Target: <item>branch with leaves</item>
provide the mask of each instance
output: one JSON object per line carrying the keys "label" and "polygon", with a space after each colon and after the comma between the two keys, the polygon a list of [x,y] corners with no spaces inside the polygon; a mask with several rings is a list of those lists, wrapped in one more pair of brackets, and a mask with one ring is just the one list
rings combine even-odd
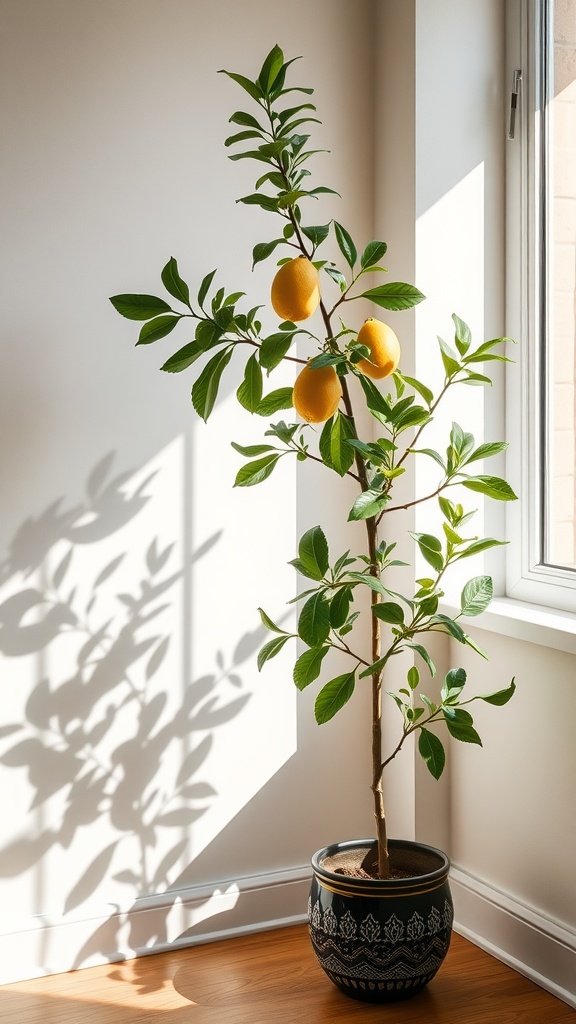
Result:
{"label": "branch with leaves", "polygon": [[[301,691],[322,677],[325,656],[332,650],[349,659],[348,670],[322,683],[315,701],[316,721],[324,725],[348,703],[358,685],[369,678],[372,689],[372,780],[380,878],[390,874],[382,773],[410,736],[418,732],[418,749],[433,776],[439,779],[445,764],[445,748],[433,728],[441,723],[454,739],[475,744],[482,743],[466,706],[478,699],[500,707],[512,697],[516,683],[490,694],[462,699],[466,676],[461,667],[449,670],[436,704],[420,688],[420,672],[414,664],[408,671],[406,685],[389,695],[402,714],[402,730],[397,746],[387,757],[382,754],[382,700],[385,668],[393,657],[408,650],[420,658],[433,678],[436,670],[424,638],[439,632],[487,657],[464,629],[461,619],[478,616],[492,599],[492,579],[484,575],[472,578],[463,589],[459,613],[454,618],[439,611],[444,573],[455,563],[503,543],[499,539],[468,534],[465,528],[473,515],[445,493],[457,485],[494,500],[509,501],[517,497],[504,478],[476,473],[477,464],[506,450],[500,441],[479,443],[458,424],[453,422],[445,454],[421,445],[428,425],[454,385],[483,386],[493,382],[480,368],[492,361],[507,361],[502,348],[510,339],[494,338],[474,347],[469,326],[454,314],[454,345],[438,340],[445,381],[436,396],[426,382],[391,368],[391,390],[385,394],[374,381],[383,375],[371,348],[361,341],[358,328],[346,325],[341,313],[360,297],[385,310],[408,310],[425,298],[414,285],[389,281],[363,290],[362,277],[385,274],[386,242],[371,239],[360,252],[350,233],[340,222],[310,223],[304,212],[320,195],[338,195],[326,185],[310,187],[308,164],[316,152],[304,127],[318,122],[311,88],[285,85],[290,61],[276,45],[269,53],[255,81],[234,72],[225,72],[256,104],[257,112],[236,110],[229,122],[242,129],[224,140],[232,161],[248,159],[265,165],[252,192],[237,201],[279,218],[283,230],[253,247],[252,266],[288,250],[276,263],[280,268],[302,256],[324,280],[318,299],[321,327],[319,336],[298,325],[310,312],[293,321],[282,319],[273,334],[264,335],[258,305],[242,312],[243,292],[215,286],[216,270],[202,278],[194,307],[174,257],[162,269],[162,282],[179,309],[161,298],[140,294],[117,295],[110,301],[128,319],[144,322],[137,343],[144,346],[168,336],[179,324],[195,321],[194,336],[163,363],[164,372],[181,373],[202,358],[205,362],[191,389],[195,412],[206,421],[214,408],[223,374],[239,346],[251,348],[235,397],[247,412],[266,418],[295,407],[292,387],[279,387],[264,393],[267,380],[284,361],[336,374],[340,399],[333,414],[312,421],[324,423],[319,434],[303,421],[270,421],[262,444],[231,444],[247,462],[237,472],[235,486],[256,486],[268,478],[286,455],[320,464],[327,470],[354,480],[359,489],[346,518],[366,524],[366,551],[355,555],[348,550],[331,563],[327,538],[319,524],[302,535],[293,565],[308,587],[291,600],[300,605],[295,633],[283,630],[260,608],[262,622],[274,635],[258,654],[259,670],[295,638],[304,646],[294,665],[294,682]],[[410,534],[431,572],[403,595],[390,588],[388,570],[405,564],[393,557],[396,540],[380,538],[388,514],[430,501],[439,502],[443,532]],[[440,470],[436,488],[405,503],[393,503],[394,482],[405,472],[409,457],[431,458]],[[367,656],[356,624],[364,618],[355,604],[364,587],[371,591],[370,619],[371,649]],[[378,436],[359,437],[354,405],[361,396]],[[343,262],[318,257],[322,246],[333,237]],[[297,337],[310,350],[308,360],[293,354]],[[306,97],[295,105],[291,93]]]}

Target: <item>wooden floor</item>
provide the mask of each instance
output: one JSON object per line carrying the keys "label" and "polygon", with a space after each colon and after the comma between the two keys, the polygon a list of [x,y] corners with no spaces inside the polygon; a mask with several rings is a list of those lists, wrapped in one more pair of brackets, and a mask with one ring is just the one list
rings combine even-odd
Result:
{"label": "wooden floor", "polygon": [[231,939],[170,953],[152,955],[126,962],[0,987],[0,1021],[18,1024],[187,1024],[347,1024],[417,1024],[576,1024],[576,1011],[455,934],[447,959],[437,976],[425,990],[411,1000],[386,1006],[363,1004],[341,994],[318,968],[310,947],[306,926],[298,926]]}

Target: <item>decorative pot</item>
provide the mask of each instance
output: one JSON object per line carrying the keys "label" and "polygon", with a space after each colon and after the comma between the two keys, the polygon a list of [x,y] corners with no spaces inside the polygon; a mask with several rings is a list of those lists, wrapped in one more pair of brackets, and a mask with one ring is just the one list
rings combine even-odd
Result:
{"label": "decorative pot", "polygon": [[[434,977],[446,955],[450,942],[453,917],[453,906],[448,880],[449,860],[440,850],[416,842],[391,840],[389,846],[392,870],[401,876],[388,879],[351,876],[341,873],[340,864],[345,864],[353,851],[360,851],[358,860],[367,862],[376,857],[376,843],[372,840],[358,840],[333,845],[318,851],[312,858],[313,877],[309,902],[309,925],[312,944],[320,965],[333,983],[350,997],[369,1002],[388,1002],[408,998],[416,994]],[[329,857],[330,867],[324,866]]]}

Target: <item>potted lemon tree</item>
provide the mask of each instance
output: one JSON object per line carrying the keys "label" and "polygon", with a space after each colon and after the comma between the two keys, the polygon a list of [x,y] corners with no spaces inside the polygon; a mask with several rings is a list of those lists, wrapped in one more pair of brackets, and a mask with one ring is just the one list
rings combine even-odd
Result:
{"label": "potted lemon tree", "polygon": [[[426,427],[457,385],[489,385],[483,364],[504,359],[502,337],[474,344],[467,324],[454,314],[454,343],[439,342],[445,381],[437,394],[428,383],[401,372],[401,344],[392,328],[377,316],[358,324],[353,301],[362,298],[382,310],[407,310],[425,298],[417,288],[406,282],[373,283],[384,271],[385,241],[369,239],[361,249],[341,222],[311,223],[309,199],[334,190],[311,183],[309,125],[317,121],[311,88],[286,84],[291,61],[274,45],[255,79],[225,71],[249,99],[250,110],[235,110],[230,119],[236,130],[225,142],[232,160],[254,160],[259,172],[254,191],[239,201],[270,213],[271,235],[253,248],[253,264],[274,258],[279,268],[271,275],[270,303],[280,322],[273,334],[264,334],[256,306],[218,281],[214,270],[203,278],[193,296],[172,257],[160,274],[168,298],[136,293],[117,295],[110,300],[120,314],[142,324],[136,344],[148,345],[193,322],[195,335],[165,361],[161,369],[173,374],[201,366],[192,386],[192,404],[198,416],[207,421],[216,401],[220,384],[235,349],[248,354],[235,395],[247,412],[265,418],[263,443],[249,446],[231,442],[243,461],[234,484],[243,488],[264,482],[286,457],[317,462],[320,470],[354,480],[358,494],[344,516],[365,527],[365,549],[332,556],[321,523],[304,532],[292,563],[303,580],[295,631],[284,630],[261,608],[260,617],[273,636],[258,653],[259,670],[290,642],[299,641],[293,673],[297,689],[316,686],[315,717],[322,726],[343,709],[358,687],[371,687],[373,839],[342,842],[314,854],[309,914],[312,943],[324,972],[349,996],[382,1002],[414,995],[434,976],[449,946],[452,918],[447,857],[433,847],[388,838],[383,789],[383,772],[412,736],[432,776],[439,779],[446,761],[438,726],[458,741],[481,744],[469,707],[476,700],[504,706],[513,695],[515,683],[490,694],[467,696],[465,670],[450,668],[432,700],[421,683],[421,671],[434,678],[436,670],[425,638],[439,632],[483,654],[466,631],[464,620],[482,613],[492,598],[492,579],[485,575],[474,577],[463,587],[458,615],[441,612],[444,577],[454,564],[501,543],[497,538],[472,536],[467,525],[473,514],[455,496],[470,492],[505,502],[516,497],[504,478],[477,471],[479,464],[506,449],[503,441],[480,442],[454,422],[443,453],[426,446]],[[438,469],[437,488],[410,503],[435,502],[442,520],[439,532],[411,534],[428,570],[402,594],[391,588],[389,569],[402,564],[394,556],[394,535],[402,519],[394,495],[395,483],[413,458],[431,458]],[[401,651],[414,654],[403,686],[387,692],[388,665]],[[286,358],[299,365],[294,387],[270,387],[268,379]],[[398,740],[392,750],[383,752],[382,721],[385,706],[399,717]],[[324,658],[336,649],[347,667],[334,678],[324,678]],[[366,407],[372,429],[362,437],[354,404]],[[322,255],[328,238],[341,255],[338,263]],[[367,591],[370,608],[359,609]],[[297,336],[305,353],[295,355]]]}

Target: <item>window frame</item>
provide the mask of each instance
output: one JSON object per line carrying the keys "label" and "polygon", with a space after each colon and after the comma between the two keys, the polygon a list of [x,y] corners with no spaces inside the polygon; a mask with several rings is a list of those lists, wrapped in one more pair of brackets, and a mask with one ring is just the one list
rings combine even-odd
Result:
{"label": "window frame", "polygon": [[576,571],[552,564],[545,561],[546,527],[549,516],[550,457],[547,425],[551,407],[551,374],[547,371],[549,350],[546,339],[552,338],[550,303],[546,301],[551,281],[550,260],[546,260],[544,243],[551,217],[550,168],[551,112],[546,103],[547,75],[553,55],[553,4],[547,0],[514,0],[506,7],[506,92],[509,99],[515,70],[522,70],[514,138],[506,142],[506,333],[520,342],[510,354],[515,361],[507,373],[506,402],[506,430],[511,442],[508,476],[520,499],[509,507],[506,533],[510,541],[507,552],[506,597],[576,613]]}

